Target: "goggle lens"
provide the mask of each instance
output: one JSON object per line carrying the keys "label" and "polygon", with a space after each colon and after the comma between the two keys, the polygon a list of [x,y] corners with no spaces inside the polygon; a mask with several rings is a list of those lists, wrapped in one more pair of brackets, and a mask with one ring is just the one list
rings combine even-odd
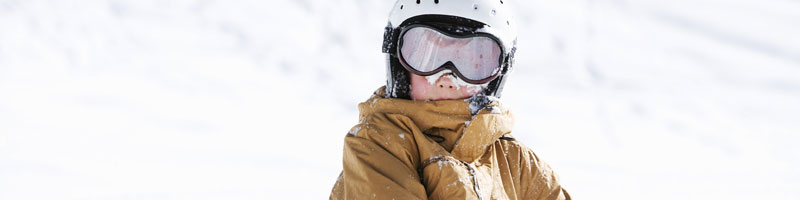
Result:
{"label": "goggle lens", "polygon": [[471,83],[484,83],[490,81],[499,71],[501,63],[500,59],[502,52],[501,47],[494,39],[484,36],[477,36],[462,38],[451,37],[431,28],[423,27],[415,27],[405,31],[401,38],[401,44],[399,49],[400,57],[404,64],[413,69],[421,75],[429,75],[437,72],[441,69],[449,64],[453,65],[451,68],[457,72],[460,77]]}

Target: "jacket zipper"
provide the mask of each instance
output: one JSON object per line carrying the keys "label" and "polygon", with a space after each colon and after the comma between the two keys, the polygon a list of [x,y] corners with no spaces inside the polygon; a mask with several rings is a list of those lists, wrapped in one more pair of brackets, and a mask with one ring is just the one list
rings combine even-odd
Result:
{"label": "jacket zipper", "polygon": [[480,187],[478,183],[478,179],[477,179],[475,171],[470,165],[463,161],[460,162],[467,168],[467,169],[470,174],[471,177],[474,185],[473,184],[473,188],[479,200],[481,200],[483,199],[480,192]]}

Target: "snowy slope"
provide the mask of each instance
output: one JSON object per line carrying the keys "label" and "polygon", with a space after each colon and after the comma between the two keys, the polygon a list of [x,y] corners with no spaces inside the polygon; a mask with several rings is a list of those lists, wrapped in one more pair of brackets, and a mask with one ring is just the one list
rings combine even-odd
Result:
{"label": "snowy slope", "polygon": [[532,122],[530,126],[517,127],[520,131],[531,134],[522,136],[546,159],[552,163],[565,180],[579,180],[572,190],[575,196],[636,199],[646,196],[651,199],[796,199],[798,185],[799,149],[792,144],[800,130],[800,41],[793,36],[800,32],[796,21],[800,16],[796,11],[800,6],[797,2],[670,1],[666,3],[657,1],[572,1],[555,3],[534,1],[524,2],[532,15],[520,18],[531,24],[523,31],[533,36],[519,45],[530,50],[520,52],[531,57],[519,57],[520,64],[529,68],[520,67],[517,76],[532,81],[510,85],[506,98],[517,106],[516,113],[520,120]]}
{"label": "snowy slope", "polygon": [[[325,199],[341,168],[342,138],[356,121],[356,105],[384,82],[384,58],[379,48],[391,1],[344,0],[332,1],[295,0],[247,1],[177,0],[173,1],[91,0],[76,1],[0,0],[0,199]],[[552,1],[514,1],[520,33],[517,68],[502,97],[517,117],[516,136],[556,169],[570,193],[580,199],[800,199],[800,148],[793,144],[800,139],[800,28],[800,2],[787,0],[756,1],[732,0],[618,0],[608,1],[574,0]]]}

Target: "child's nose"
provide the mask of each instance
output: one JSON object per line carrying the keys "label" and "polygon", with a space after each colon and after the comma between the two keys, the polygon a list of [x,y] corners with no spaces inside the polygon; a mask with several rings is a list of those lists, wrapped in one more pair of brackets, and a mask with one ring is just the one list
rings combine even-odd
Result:
{"label": "child's nose", "polygon": [[457,89],[456,85],[455,84],[449,76],[453,76],[453,74],[448,73],[443,75],[442,75],[437,82],[437,87],[444,89]]}

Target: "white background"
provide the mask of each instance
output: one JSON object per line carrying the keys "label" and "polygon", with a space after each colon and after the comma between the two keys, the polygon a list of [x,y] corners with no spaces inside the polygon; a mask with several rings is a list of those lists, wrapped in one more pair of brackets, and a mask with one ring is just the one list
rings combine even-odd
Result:
{"label": "white background", "polygon": [[[50,0],[0,0],[0,200],[46,199],[326,199],[341,169],[342,139],[357,118],[356,105],[385,82],[384,55],[379,51],[392,0],[248,0],[226,1],[204,0]],[[800,0],[746,0],[505,0],[515,10],[520,31],[516,69],[502,96],[517,118],[514,135],[554,167],[575,199],[800,199],[800,88]]]}

